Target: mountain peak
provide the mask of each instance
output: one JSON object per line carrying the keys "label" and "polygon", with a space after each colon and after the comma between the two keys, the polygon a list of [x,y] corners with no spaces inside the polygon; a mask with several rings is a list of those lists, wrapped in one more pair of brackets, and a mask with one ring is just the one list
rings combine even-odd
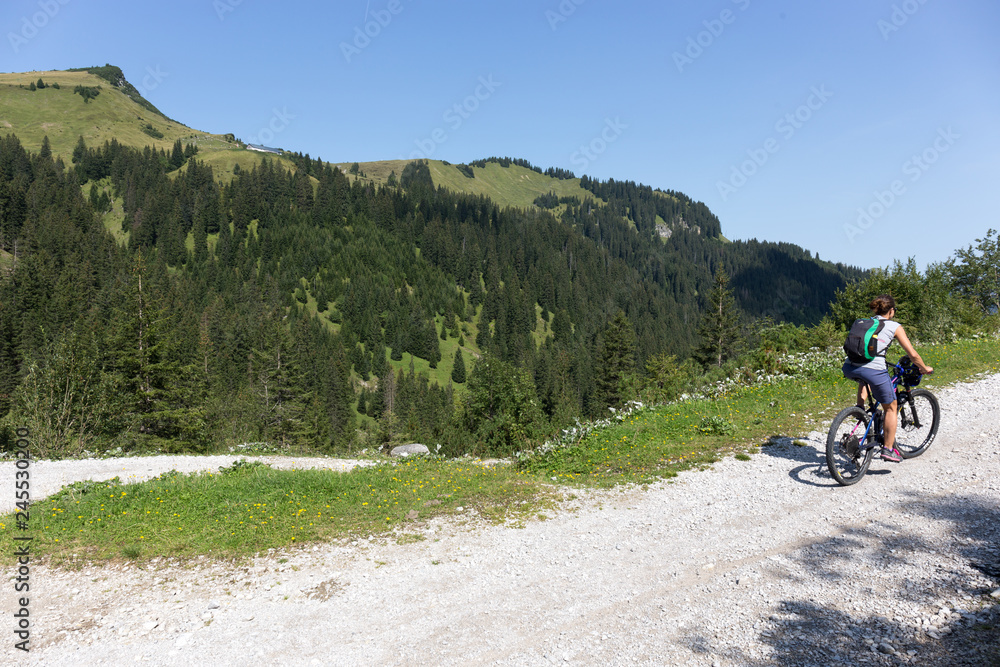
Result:
{"label": "mountain peak", "polygon": [[117,88],[125,95],[144,108],[158,115],[167,120],[172,120],[147,100],[141,94],[126,78],[121,68],[110,64],[86,68],[75,68],[66,70],[72,72],[85,72],[99,77]]}

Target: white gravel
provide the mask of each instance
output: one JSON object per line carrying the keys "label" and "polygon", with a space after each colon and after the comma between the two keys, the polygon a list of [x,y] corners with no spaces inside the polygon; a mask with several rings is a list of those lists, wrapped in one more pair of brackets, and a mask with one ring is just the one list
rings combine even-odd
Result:
{"label": "white gravel", "polygon": [[[32,652],[14,652],[10,630],[4,630],[0,662],[33,665],[634,665],[738,665],[931,664],[935,638],[985,619],[1000,561],[1000,374],[937,391],[944,419],[936,442],[923,457],[897,464],[876,461],[866,478],[851,488],[838,487],[825,471],[824,433],[810,433],[805,447],[786,439],[744,462],[728,457],[708,472],[689,472],[650,487],[587,493],[523,527],[488,525],[469,515],[409,527],[406,532],[425,539],[387,537],[266,555],[242,566],[200,560],[185,566],[161,562],[142,566],[84,566],[77,571],[34,564],[31,572]],[[53,474],[52,490],[78,476],[118,475],[125,480],[189,464],[191,456],[35,464],[33,485]],[[9,582],[0,596],[0,614],[11,627],[15,595]],[[1,464],[0,483],[10,490],[11,464]],[[209,468],[221,464],[212,457],[200,459]]]}

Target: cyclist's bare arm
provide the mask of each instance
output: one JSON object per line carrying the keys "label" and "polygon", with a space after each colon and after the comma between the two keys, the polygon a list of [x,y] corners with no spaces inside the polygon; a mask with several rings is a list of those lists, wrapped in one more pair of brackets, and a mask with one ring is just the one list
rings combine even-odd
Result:
{"label": "cyclist's bare arm", "polygon": [[899,343],[909,357],[923,374],[929,374],[933,372],[933,368],[926,365],[909,340],[902,325],[896,329],[895,338]]}

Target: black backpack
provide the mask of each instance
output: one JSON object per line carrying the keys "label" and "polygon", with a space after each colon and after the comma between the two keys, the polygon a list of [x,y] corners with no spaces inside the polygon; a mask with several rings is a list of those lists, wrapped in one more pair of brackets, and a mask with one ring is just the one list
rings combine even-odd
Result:
{"label": "black backpack", "polygon": [[885,356],[877,354],[877,338],[885,324],[885,320],[872,317],[855,320],[848,334],[843,347],[850,361],[856,364],[866,364],[878,356]]}

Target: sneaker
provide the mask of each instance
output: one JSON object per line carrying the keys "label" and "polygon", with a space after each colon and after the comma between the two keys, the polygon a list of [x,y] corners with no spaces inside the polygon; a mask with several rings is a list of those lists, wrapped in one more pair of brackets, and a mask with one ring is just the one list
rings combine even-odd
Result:
{"label": "sneaker", "polygon": [[900,453],[895,447],[888,449],[883,447],[881,454],[881,459],[892,462],[901,462],[902,458]]}

